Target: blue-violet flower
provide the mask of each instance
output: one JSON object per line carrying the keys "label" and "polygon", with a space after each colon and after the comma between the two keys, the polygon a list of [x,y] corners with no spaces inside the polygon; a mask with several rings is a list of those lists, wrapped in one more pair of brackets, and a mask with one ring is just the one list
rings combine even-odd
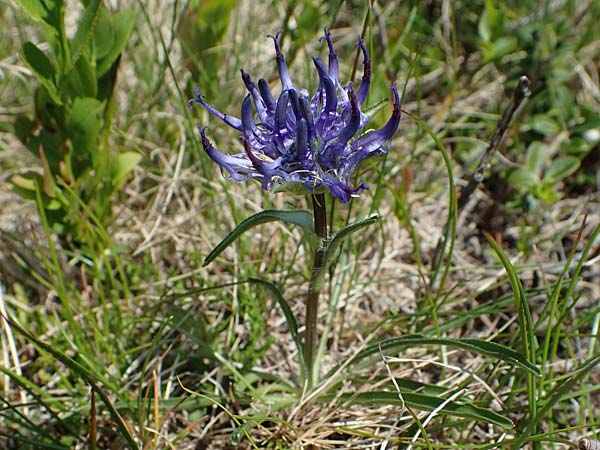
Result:
{"label": "blue-violet flower", "polygon": [[305,89],[296,88],[291,80],[279,40],[281,33],[267,36],[273,40],[282,92],[276,100],[266,81],[260,78],[257,86],[249,75],[242,69],[242,79],[249,93],[242,102],[240,118],[223,113],[205,101],[204,96],[196,90],[194,98],[188,104],[198,103],[229,126],[242,133],[240,139],[244,147],[244,153],[227,155],[217,150],[206,136],[206,127],[199,127],[204,150],[233,180],[240,181],[250,178],[260,180],[264,189],[274,191],[293,190],[299,186],[315,193],[329,190],[332,196],[345,202],[366,188],[362,180],[356,188],[349,185],[350,177],[359,163],[372,156],[385,153],[387,145],[398,127],[401,113],[399,96],[395,84],[391,88],[393,99],[393,114],[382,128],[358,134],[367,124],[369,117],[360,110],[369,92],[371,76],[371,62],[365,45],[359,36],[358,43],[363,55],[364,70],[360,86],[356,93],[351,82],[343,87],[338,78],[338,60],[328,30],[324,30],[329,52],[328,68],[319,58],[312,58],[320,80],[315,94],[311,98]]}

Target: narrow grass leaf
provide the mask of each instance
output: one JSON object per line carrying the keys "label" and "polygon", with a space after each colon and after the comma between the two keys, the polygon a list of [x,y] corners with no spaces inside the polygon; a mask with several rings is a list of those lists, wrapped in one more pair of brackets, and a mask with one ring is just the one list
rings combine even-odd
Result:
{"label": "narrow grass leaf", "polygon": [[[400,406],[407,405],[415,409],[427,411],[433,411],[445,402],[444,398],[417,393],[403,392],[401,394],[402,400],[397,392],[383,391],[374,391],[355,394],[350,393],[341,395],[340,400],[356,405],[371,405],[378,404]],[[454,416],[483,421],[500,427],[504,429],[511,429],[514,425],[511,420],[493,411],[480,407],[468,402],[448,402],[439,412],[440,414]],[[321,397],[323,401],[333,400],[333,395]]]}
{"label": "narrow grass leaf", "polygon": [[[513,291],[519,326],[523,356],[529,363],[534,364],[536,359],[537,343],[531,314],[523,286],[513,266],[508,257],[504,252],[501,247],[489,233],[483,232],[486,238],[500,260],[506,271]],[[527,388],[528,404],[530,419],[536,418],[537,410],[537,387],[531,372],[527,377]]]}
{"label": "narrow grass leaf", "polygon": [[[67,430],[74,432],[74,429],[55,412],[56,408],[49,405],[43,397],[48,395],[41,388],[22,376],[6,367],[0,366],[0,372],[1,372],[10,377],[13,382],[28,393],[36,401],[38,405],[44,408],[53,419]],[[35,431],[41,434],[45,434],[43,427],[36,427]]]}
{"label": "narrow grass leaf", "polygon": [[249,282],[265,288],[272,294],[283,311],[287,323],[290,330],[290,333],[298,351],[302,366],[305,371],[307,370],[303,347],[298,331],[298,325],[294,315],[290,307],[277,287],[268,281],[254,278],[250,278]]}
{"label": "narrow grass leaf", "polygon": [[423,335],[414,334],[385,340],[375,344],[371,345],[356,356],[354,362],[361,360],[373,354],[377,354],[381,351],[396,351],[408,347],[412,347],[428,345],[444,345],[450,347],[460,348],[480,354],[498,359],[519,367],[532,375],[540,376],[540,372],[539,368],[533,364],[520,353],[500,344],[479,339],[459,339],[428,337]]}
{"label": "narrow grass leaf", "polygon": [[313,236],[312,225],[312,213],[302,210],[294,211],[272,210],[264,210],[244,220],[221,241],[206,257],[202,266],[206,266],[211,262],[225,250],[229,246],[245,232],[259,225],[271,222],[278,221],[284,222],[288,224],[297,225],[301,227],[305,233],[312,237]]}
{"label": "narrow grass leaf", "polygon": [[106,406],[112,418],[115,422],[122,436],[126,441],[132,450],[139,449],[127,425],[106,394],[97,383],[97,379],[93,373],[76,361],[69,357],[61,351],[42,341],[37,338],[24,329],[18,324],[11,319],[4,317],[10,325],[27,339],[62,363],[79,376],[92,387],[94,391],[98,394]]}
{"label": "narrow grass leaf", "polygon": [[17,447],[20,448],[28,448],[42,450],[68,450],[71,448],[63,445],[57,444],[52,444],[39,441],[33,439],[29,439],[17,436],[13,433],[5,433],[0,431],[0,437],[5,437],[12,440],[23,444],[27,444],[29,447]]}

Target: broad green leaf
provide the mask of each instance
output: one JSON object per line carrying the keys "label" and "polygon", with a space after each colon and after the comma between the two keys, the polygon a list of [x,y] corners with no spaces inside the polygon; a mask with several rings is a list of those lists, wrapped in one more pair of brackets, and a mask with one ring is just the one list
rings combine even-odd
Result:
{"label": "broad green leaf", "polygon": [[554,159],[544,174],[544,178],[547,178],[558,181],[574,173],[580,166],[580,159],[574,156],[565,156]]}
{"label": "broad green leaf", "polygon": [[[432,411],[438,408],[444,403],[443,409],[439,410],[439,414],[461,417],[471,419],[478,420],[498,426],[505,429],[510,429],[514,427],[513,421],[493,411],[475,405],[469,402],[460,401],[462,402],[451,401],[446,403],[446,399],[440,397],[410,392],[401,392],[402,401],[397,392],[383,391],[375,391],[371,392],[363,392],[355,394],[350,393],[341,395],[338,401],[345,401],[355,405],[370,405],[377,404],[401,406],[405,404],[415,409],[427,411]],[[333,395],[322,396],[320,400],[329,401],[333,400]]]}
{"label": "broad green leaf", "polygon": [[509,184],[513,187],[517,189],[523,190],[535,185],[537,185],[540,181],[539,177],[532,171],[528,169],[516,169],[509,175],[508,180]]}
{"label": "broad green leaf", "polygon": [[260,285],[270,291],[281,308],[283,312],[290,331],[290,333],[298,351],[304,373],[307,372],[306,362],[304,359],[303,345],[299,335],[297,322],[293,313],[290,307],[277,287],[271,283],[260,279],[250,278],[248,281],[254,284]]}
{"label": "broad green leaf", "polygon": [[141,159],[141,155],[137,153],[133,152],[124,152],[117,155],[112,159],[111,164],[111,177],[113,185],[119,185],[123,180],[138,163]]}
{"label": "broad green leaf", "polygon": [[[585,157],[596,145],[599,141],[591,139],[587,139],[584,137],[575,137],[561,143],[560,150],[561,148],[561,152],[572,155],[576,155],[581,158]],[[588,133],[592,135],[596,133]]]}
{"label": "broad green leaf", "polygon": [[70,71],[69,71],[64,79],[63,89],[67,92],[70,98],[83,97],[89,97],[96,98],[98,93],[98,85],[96,75],[96,68],[90,58],[90,51],[84,50],[81,57],[77,61]]}
{"label": "broad green leaf", "polygon": [[104,57],[99,60],[97,67],[97,72],[99,78],[106,74],[116,60],[127,44],[129,40],[135,21],[135,15],[132,11],[119,13],[113,16],[113,25],[112,27],[114,35],[111,47]]}
{"label": "broad green leaf", "polygon": [[100,14],[101,8],[104,6],[102,0],[91,0],[88,4],[78,25],[77,31],[70,43],[70,49],[71,59],[70,61],[71,67],[67,69],[67,73],[76,64],[85,47],[89,43],[93,36],[95,26]]}
{"label": "broad green leaf", "polygon": [[301,210],[295,211],[269,210],[264,210],[244,220],[221,241],[206,257],[202,266],[206,266],[211,262],[225,250],[230,245],[244,233],[249,230],[261,224],[278,221],[300,226],[308,236],[314,235],[312,228],[312,215],[310,212]]}
{"label": "broad green leaf", "polygon": [[336,257],[341,244],[350,236],[356,232],[375,223],[379,220],[379,216],[375,215],[368,218],[351,224],[342,229],[335,234],[328,245],[326,250],[323,264],[313,277],[312,282],[317,290],[322,284],[325,276]]}
{"label": "broad green leaf", "polygon": [[561,130],[560,125],[556,121],[546,114],[535,114],[531,119],[531,126],[533,130],[545,136],[550,136],[558,134]]}
{"label": "broad green leaf", "polygon": [[44,4],[42,0],[15,0],[20,6],[27,14],[31,18],[35,20],[42,20],[46,17],[47,11]]}
{"label": "broad green leaf", "polygon": [[55,84],[55,77],[56,73],[53,65],[44,52],[39,49],[36,45],[30,42],[26,42],[23,46],[22,51],[22,55],[26,63],[36,74],[41,84],[45,87],[52,99],[56,104],[61,105],[62,103],[61,99]]}
{"label": "broad green leaf", "polygon": [[[36,184],[41,187],[43,183],[43,178],[41,174],[37,172],[30,171],[24,173],[12,175],[7,181],[7,185],[11,190],[19,195],[23,198],[30,200],[36,200]],[[46,210],[58,210],[62,207],[60,203],[57,199],[42,195],[42,204]]]}
{"label": "broad green leaf", "polygon": [[549,147],[542,142],[538,141],[534,141],[529,145],[527,149],[526,162],[526,167],[531,171],[538,175],[541,175],[543,167],[550,157],[551,153]]}
{"label": "broad green leaf", "polygon": [[[72,150],[74,158],[80,162],[87,161],[91,161],[92,153],[96,150],[97,142],[97,137],[100,130],[100,113],[102,104],[96,98],[76,98],[68,112],[67,127],[67,132],[72,144]],[[74,174],[77,178],[79,173]]]}
{"label": "broad green leaf", "polygon": [[114,43],[115,35],[115,31],[113,25],[113,17],[106,7],[101,9],[93,31],[94,49],[94,55],[96,60],[100,60],[107,55]]}
{"label": "broad green leaf", "polygon": [[373,354],[379,353],[380,351],[396,351],[408,347],[414,347],[428,345],[444,345],[459,348],[498,359],[519,367],[524,370],[532,374],[539,376],[540,372],[539,368],[530,362],[520,353],[500,344],[478,339],[462,339],[440,338],[430,337],[418,334],[414,334],[385,340],[375,344],[371,345],[357,355],[355,361],[363,359]]}

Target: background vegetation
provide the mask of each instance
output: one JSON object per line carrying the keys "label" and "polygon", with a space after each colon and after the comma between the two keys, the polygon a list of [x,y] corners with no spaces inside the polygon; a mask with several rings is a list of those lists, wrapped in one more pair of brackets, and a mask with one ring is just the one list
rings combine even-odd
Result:
{"label": "background vegetation", "polygon": [[[0,0],[0,314],[0,449],[363,448],[567,449],[599,432],[598,328],[600,323],[599,169],[600,115],[600,3],[596,1],[284,1],[208,1],[67,2],[63,22],[59,0]],[[263,208],[310,209],[303,198],[263,192],[258,184],[227,182],[203,153],[194,124],[208,125],[215,145],[223,151],[242,151],[236,137],[201,108],[187,109],[195,84],[217,108],[237,115],[244,93],[239,68],[279,89],[272,42],[264,35],[283,30],[282,46],[295,83],[314,89],[317,80],[310,56],[326,56],[321,38],[324,26],[330,28],[340,62],[341,80],[353,79],[356,36],[362,32],[373,61],[372,91],[367,103],[382,107],[370,124],[377,128],[389,117],[389,85],[396,80],[403,93],[404,116],[387,157],[366,166],[359,175],[371,188],[348,206],[337,206],[336,215],[339,225],[378,212],[383,220],[342,247],[323,302],[322,319],[333,327],[323,359],[325,380],[314,394],[301,391],[294,343],[273,292],[279,289],[301,325],[307,278],[306,245],[298,231],[269,223],[245,235],[208,267],[201,266],[206,255],[240,221]],[[453,194],[469,181],[522,74],[531,79],[531,96],[515,117],[483,183],[462,211],[453,208]],[[504,344],[518,354],[499,353],[492,343]],[[474,337],[491,342],[489,347],[467,345]]]}

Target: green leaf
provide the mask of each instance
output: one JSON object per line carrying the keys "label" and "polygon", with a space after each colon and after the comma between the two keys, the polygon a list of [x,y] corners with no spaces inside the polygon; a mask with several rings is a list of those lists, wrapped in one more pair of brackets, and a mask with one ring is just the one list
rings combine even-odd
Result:
{"label": "green leaf", "polygon": [[366,219],[350,224],[336,233],[333,237],[328,245],[325,253],[324,262],[314,276],[312,282],[315,286],[315,289],[320,289],[324,280],[326,273],[328,273],[329,268],[337,256],[337,252],[343,242],[354,233],[379,221],[379,215],[374,215]]}
{"label": "green leaf", "polygon": [[20,6],[27,14],[31,18],[35,20],[42,20],[46,17],[47,13],[44,3],[40,0],[15,0]]}
{"label": "green leaf", "polygon": [[94,53],[96,60],[99,60],[106,56],[112,47],[114,43],[115,36],[113,24],[113,18],[107,8],[101,8],[100,12],[93,31],[94,49]]}
{"label": "green leaf", "polygon": [[69,97],[73,98],[78,97],[89,97],[96,98],[98,91],[98,84],[96,76],[96,68],[91,59],[88,51],[84,50],[82,57],[80,57],[72,68],[67,74],[64,79],[64,91],[68,92]]}
{"label": "green leaf", "polygon": [[135,21],[135,15],[132,11],[119,13],[113,16],[113,31],[114,37],[111,48],[106,54],[98,63],[97,72],[99,77],[105,75],[128,43]]}
{"label": "green leaf", "polygon": [[509,175],[508,180],[509,184],[516,189],[523,190],[527,189],[532,186],[537,185],[540,181],[539,177],[532,171],[528,169],[516,169]]}
{"label": "green leaf", "polygon": [[355,362],[382,351],[387,351],[391,350],[396,351],[402,348],[429,345],[444,345],[459,348],[498,359],[519,367],[524,370],[539,377],[540,373],[539,368],[527,360],[522,353],[513,350],[505,346],[496,343],[478,339],[462,339],[440,338],[430,337],[419,334],[414,334],[385,340],[369,346],[356,356]]}
{"label": "green leaf", "polygon": [[306,234],[314,236],[312,228],[312,215],[310,212],[301,210],[295,211],[269,210],[264,210],[244,220],[219,243],[206,257],[202,266],[206,266],[211,262],[219,255],[230,245],[245,232],[256,226],[266,223],[277,221],[281,221],[286,223],[300,226]]}
{"label": "green leaf", "polygon": [[572,155],[576,155],[580,158],[584,157],[595,147],[598,142],[594,140],[587,139],[584,137],[574,137],[567,141],[562,142],[560,148],[561,152]]}
{"label": "green leaf", "polygon": [[550,150],[548,146],[542,142],[538,141],[534,141],[528,146],[526,158],[526,165],[528,169],[538,175],[541,175],[543,167],[551,156]]}
{"label": "green leaf", "polygon": [[123,180],[138,163],[141,159],[141,155],[137,153],[133,152],[124,152],[115,156],[111,163],[111,180],[114,185],[119,185]]}
{"label": "green leaf", "polygon": [[[520,356],[532,364],[536,361],[536,357],[538,345],[526,293],[521,281],[510,260],[501,247],[489,233],[484,232],[484,235],[503,265],[507,273],[512,289],[519,327],[518,331],[520,338],[521,351]],[[537,394],[537,384],[533,377],[533,373],[528,373],[526,379],[527,402],[529,413],[533,418],[537,413],[537,407],[539,398]]]}
{"label": "green leaf", "polygon": [[[68,112],[67,128],[67,132],[72,144],[72,149],[74,157],[80,162],[90,162],[97,145],[97,139],[100,129],[100,113],[102,105],[96,98],[76,98]],[[79,174],[75,173],[76,178]]]}
{"label": "green leaf", "polygon": [[546,114],[535,114],[531,119],[531,126],[533,130],[545,136],[550,136],[558,134],[562,130],[557,122]]}
{"label": "green leaf", "polygon": [[282,309],[292,337],[297,348],[301,361],[301,363],[304,373],[307,373],[307,369],[306,362],[304,358],[304,354],[303,345],[298,332],[298,327],[296,319],[290,307],[277,287],[271,283],[260,279],[250,278],[248,281],[254,284],[260,285],[270,291],[279,305]]}
{"label": "green leaf", "polygon": [[70,43],[71,65],[66,72],[69,72],[72,67],[76,64],[86,45],[89,43],[93,36],[95,26],[100,14],[101,8],[104,6],[102,0],[91,0],[88,4],[78,25],[77,31]]}
{"label": "green leaf", "polygon": [[36,74],[40,82],[46,89],[48,93],[56,104],[61,105],[62,103],[61,99],[55,84],[55,78],[56,72],[53,65],[44,52],[39,49],[36,45],[30,42],[26,42],[23,46],[21,54],[26,63]]}
{"label": "green leaf", "polygon": [[[513,421],[493,411],[479,407],[469,402],[463,402],[449,401],[440,397],[411,392],[401,392],[402,400],[397,392],[381,391],[373,391],[371,392],[363,392],[355,394],[350,393],[341,395],[339,400],[348,402],[355,405],[370,405],[377,404],[403,406],[405,404],[418,410],[431,411],[435,410],[444,404],[443,408],[438,411],[440,414],[478,420],[488,423],[493,424],[505,429],[510,429],[514,427]],[[321,396],[321,400],[328,401],[333,400],[333,395]]]}
{"label": "green leaf", "polygon": [[498,59],[504,56],[513,52],[517,47],[518,42],[516,37],[512,36],[505,36],[494,39],[493,41],[487,43],[483,48],[484,61],[490,61]]}
{"label": "green leaf", "polygon": [[548,178],[552,180],[558,181],[574,173],[580,166],[580,159],[574,156],[565,156],[554,159],[544,174],[544,178]]}
{"label": "green leaf", "polygon": [[[43,177],[40,173],[32,171],[13,175],[7,181],[7,187],[25,199],[32,200],[36,200],[36,184],[41,187],[43,184]],[[59,210],[61,206],[60,202],[56,199],[42,194],[42,201],[43,207],[47,210]]]}
{"label": "green leaf", "polygon": [[498,25],[500,21],[501,17],[499,13],[492,0],[486,0],[484,10],[480,17],[478,24],[478,33],[481,39],[485,42],[491,42],[494,32]]}

